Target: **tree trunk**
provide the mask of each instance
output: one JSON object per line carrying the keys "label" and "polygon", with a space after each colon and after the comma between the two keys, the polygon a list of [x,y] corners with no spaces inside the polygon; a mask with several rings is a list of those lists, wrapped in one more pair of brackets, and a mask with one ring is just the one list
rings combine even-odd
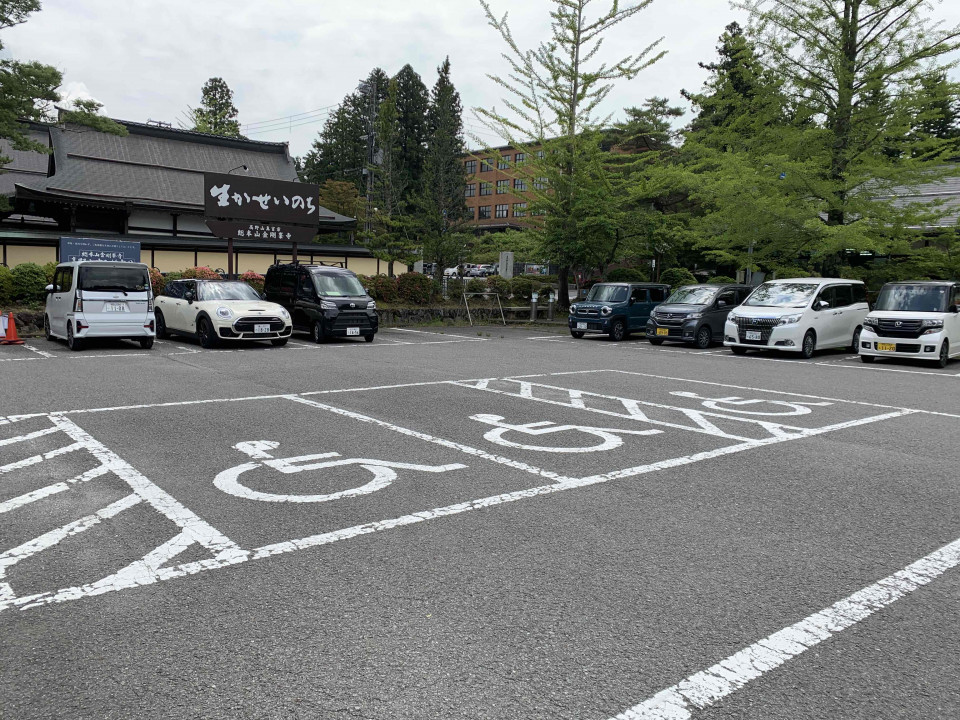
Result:
{"label": "tree trunk", "polygon": [[570,304],[569,295],[569,266],[561,266],[558,271],[558,299],[557,306],[560,311],[569,311]]}

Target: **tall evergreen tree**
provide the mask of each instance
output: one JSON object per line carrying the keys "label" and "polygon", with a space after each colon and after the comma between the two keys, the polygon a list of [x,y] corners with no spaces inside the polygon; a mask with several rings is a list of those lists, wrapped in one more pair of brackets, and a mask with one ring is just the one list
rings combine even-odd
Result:
{"label": "tall evergreen tree", "polygon": [[427,113],[429,102],[428,90],[420,77],[409,64],[403,67],[394,78],[397,86],[396,99],[397,121],[398,127],[396,169],[400,176],[399,181],[403,188],[403,203],[409,212],[413,201],[412,196],[419,187],[422,181],[428,132]]}
{"label": "tall evergreen tree", "polygon": [[642,69],[659,59],[664,53],[653,54],[659,39],[636,55],[626,56],[611,65],[595,61],[604,34],[648,6],[652,0],[644,0],[622,8],[617,0],[596,18],[588,18],[588,9],[594,0],[553,0],[552,36],[531,52],[519,49],[505,17],[497,18],[486,1],[480,0],[490,24],[508,45],[510,71],[507,77],[491,76],[511,97],[506,101],[511,117],[481,107],[474,111],[513,146],[527,150],[536,145],[544,149],[543,158],[528,152],[528,174],[546,179],[549,190],[534,188],[533,212],[547,212],[542,224],[544,249],[549,258],[559,265],[560,308],[569,307],[569,299],[565,290],[570,266],[588,263],[587,245],[608,240],[613,230],[610,213],[609,178],[599,157],[598,131],[609,118],[597,118],[594,111],[613,89],[614,80],[634,78]]}
{"label": "tall evergreen tree", "polygon": [[420,232],[424,247],[423,259],[428,262],[434,262],[438,278],[443,268],[456,262],[460,259],[466,240],[461,230],[467,218],[467,211],[464,194],[466,179],[463,161],[464,147],[461,99],[452,82],[450,61],[447,57],[437,70],[438,78],[431,91],[427,117],[428,133],[424,170],[418,202]]}
{"label": "tall evergreen tree", "polygon": [[200,107],[190,109],[189,116],[193,123],[191,130],[228,137],[241,137],[237,109],[233,103],[233,92],[221,77],[212,77],[203,85]]}

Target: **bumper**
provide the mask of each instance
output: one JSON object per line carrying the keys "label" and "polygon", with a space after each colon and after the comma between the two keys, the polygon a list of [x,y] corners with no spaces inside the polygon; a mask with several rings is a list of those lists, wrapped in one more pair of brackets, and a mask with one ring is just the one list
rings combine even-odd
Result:
{"label": "bumper", "polygon": [[646,336],[649,338],[672,341],[687,342],[694,342],[699,320],[684,321],[681,325],[672,325],[660,324],[655,320],[651,318],[648,322],[646,328]]}
{"label": "bumper", "polygon": [[739,328],[735,323],[727,321],[724,326],[724,347],[740,347],[748,349],[786,351],[790,352],[800,352],[802,348],[802,342],[806,327],[798,323],[789,325],[774,326],[770,331],[769,337],[765,340],[753,340],[741,339]]}
{"label": "bumper", "polygon": [[265,333],[243,332],[238,332],[231,326],[221,326],[217,327],[217,331],[220,338],[234,340],[260,340],[290,337],[292,333],[292,325],[286,325],[282,329]]}
{"label": "bumper", "polygon": [[333,316],[323,316],[323,322],[324,334],[328,337],[366,337],[375,335],[378,331],[379,320],[375,311],[348,315],[342,312]]}
{"label": "bumper", "polygon": [[572,316],[568,317],[568,326],[571,331],[582,332],[588,334],[609,334],[613,317],[612,315],[609,317],[580,317]]}
{"label": "bumper", "polygon": [[[944,332],[927,334],[915,339],[878,337],[871,329],[864,327],[861,334],[859,353],[867,356],[901,358],[906,359],[939,361],[939,353],[944,337]],[[892,346],[894,349],[879,350],[877,346],[884,347]]]}
{"label": "bumper", "polygon": [[115,320],[116,314],[109,314],[108,319],[100,315],[86,315],[82,313],[72,313],[67,316],[67,321],[73,324],[74,336],[79,339],[86,338],[146,338],[155,336],[155,322],[153,314],[125,318],[119,322]]}

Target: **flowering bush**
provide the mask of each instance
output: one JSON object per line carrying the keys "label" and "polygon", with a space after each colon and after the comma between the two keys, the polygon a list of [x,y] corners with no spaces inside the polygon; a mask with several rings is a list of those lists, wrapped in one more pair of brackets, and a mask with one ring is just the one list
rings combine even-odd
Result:
{"label": "flowering bush", "polygon": [[253,271],[247,271],[240,276],[240,280],[246,283],[258,293],[263,293],[265,276]]}
{"label": "flowering bush", "polygon": [[167,280],[156,267],[149,267],[149,276],[154,296],[159,296],[164,290]]}
{"label": "flowering bush", "polygon": [[205,266],[198,267],[189,268],[181,272],[180,277],[186,279],[217,280],[222,279],[221,275],[209,267]]}
{"label": "flowering bush", "polygon": [[418,273],[407,273],[400,276],[396,279],[398,295],[400,299],[411,304],[425,304],[430,301],[434,285],[433,279],[429,276]]}
{"label": "flowering bush", "polygon": [[374,299],[386,302],[397,302],[399,298],[398,287],[398,282],[396,278],[392,278],[386,275],[367,276],[361,280],[362,284],[371,292],[371,295]]}

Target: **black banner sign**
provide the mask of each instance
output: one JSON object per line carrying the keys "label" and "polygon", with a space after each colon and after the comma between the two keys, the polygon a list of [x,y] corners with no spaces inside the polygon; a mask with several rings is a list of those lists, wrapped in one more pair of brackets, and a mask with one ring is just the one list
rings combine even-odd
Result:
{"label": "black banner sign", "polygon": [[217,237],[233,239],[244,241],[269,242],[310,243],[317,233],[317,226],[250,223],[249,221],[219,220],[206,219],[206,224]]}
{"label": "black banner sign", "polygon": [[321,219],[318,201],[319,187],[314,184],[290,182],[239,175],[204,172],[204,202],[205,214],[208,219],[249,220],[271,224],[290,224],[317,227]]}

